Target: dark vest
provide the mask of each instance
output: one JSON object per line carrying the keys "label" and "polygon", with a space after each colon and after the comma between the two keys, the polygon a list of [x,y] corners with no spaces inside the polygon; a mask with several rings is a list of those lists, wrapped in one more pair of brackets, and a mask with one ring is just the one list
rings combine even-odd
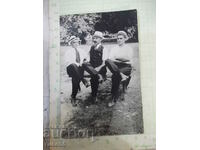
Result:
{"label": "dark vest", "polygon": [[103,61],[102,56],[103,58],[103,48],[104,48],[101,44],[99,47],[95,49],[95,46],[92,46],[90,50],[90,63],[93,67],[97,67],[101,65]]}

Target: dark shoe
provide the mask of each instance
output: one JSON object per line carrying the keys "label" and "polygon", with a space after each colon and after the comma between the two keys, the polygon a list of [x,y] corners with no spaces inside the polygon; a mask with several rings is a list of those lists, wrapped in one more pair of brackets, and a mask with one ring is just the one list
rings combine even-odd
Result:
{"label": "dark shoe", "polygon": [[88,88],[90,86],[90,82],[89,82],[85,79],[82,80],[82,81],[86,88]]}
{"label": "dark shoe", "polygon": [[112,99],[112,101],[108,103],[108,107],[111,107],[115,105],[115,103]]}
{"label": "dark shoe", "polygon": [[125,93],[123,91],[121,94],[121,100],[124,101],[125,99]]}
{"label": "dark shoe", "polygon": [[118,97],[117,96],[113,98],[113,101],[116,103],[118,101]]}
{"label": "dark shoe", "polygon": [[117,101],[117,96],[113,96],[112,100],[110,100],[112,101],[108,103],[108,107],[110,107],[114,106]]}
{"label": "dark shoe", "polygon": [[127,80],[126,82],[122,82],[122,85],[123,93],[126,93],[127,89],[127,82],[126,84]]}
{"label": "dark shoe", "polygon": [[98,103],[99,102],[97,98],[97,96],[92,96],[92,102],[94,103]]}

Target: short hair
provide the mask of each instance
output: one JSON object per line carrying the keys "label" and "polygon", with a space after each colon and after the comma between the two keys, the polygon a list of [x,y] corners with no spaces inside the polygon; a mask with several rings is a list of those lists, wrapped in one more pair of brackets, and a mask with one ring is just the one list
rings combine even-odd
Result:
{"label": "short hair", "polygon": [[124,36],[125,39],[128,40],[128,36],[126,32],[124,31],[118,31],[117,36],[121,35]]}

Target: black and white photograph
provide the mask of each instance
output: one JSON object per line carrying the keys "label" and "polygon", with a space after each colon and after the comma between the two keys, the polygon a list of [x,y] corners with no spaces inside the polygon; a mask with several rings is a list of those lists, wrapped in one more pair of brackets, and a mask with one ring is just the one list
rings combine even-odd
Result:
{"label": "black and white photograph", "polygon": [[62,138],[66,139],[77,138],[83,138],[89,136],[104,136],[115,135],[140,134],[144,133],[143,122],[140,71],[139,45],[138,34],[138,27],[137,10],[128,10],[124,11],[120,11],[96,13],[76,14],[64,15],[60,16],[60,79],[61,117],[61,121],[65,128],[62,132]]}

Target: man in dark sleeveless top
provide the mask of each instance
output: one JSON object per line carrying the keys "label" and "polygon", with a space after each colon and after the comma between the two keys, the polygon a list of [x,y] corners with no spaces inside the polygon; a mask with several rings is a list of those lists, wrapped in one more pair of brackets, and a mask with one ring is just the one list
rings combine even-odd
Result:
{"label": "man in dark sleeveless top", "polygon": [[94,43],[91,47],[89,53],[89,61],[82,64],[83,67],[85,71],[87,71],[91,76],[91,81],[92,99],[95,102],[99,101],[97,99],[98,86],[100,82],[101,83],[105,78],[106,74],[106,69],[105,64],[103,60],[103,51],[104,47],[101,44],[101,40],[102,42],[103,37],[102,33],[98,31],[96,31],[93,36],[93,43]]}

